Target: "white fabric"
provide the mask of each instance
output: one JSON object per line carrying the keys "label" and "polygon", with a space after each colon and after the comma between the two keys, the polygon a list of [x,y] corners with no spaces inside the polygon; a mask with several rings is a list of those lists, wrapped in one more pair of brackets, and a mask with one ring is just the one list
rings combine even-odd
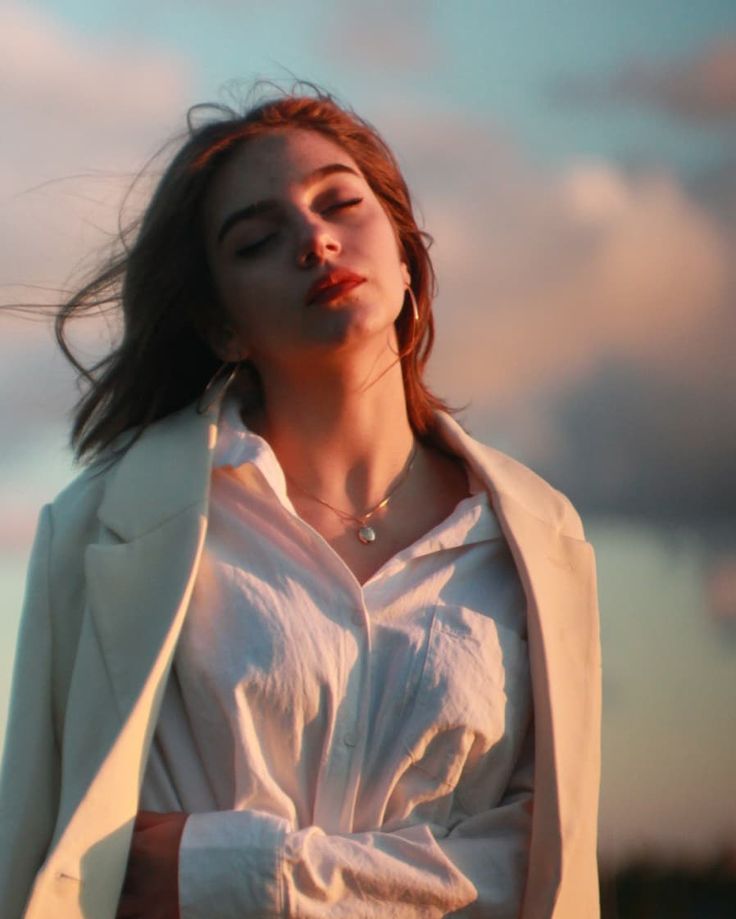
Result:
{"label": "white fabric", "polygon": [[[0,898],[4,919],[116,919],[144,773],[174,656],[200,565],[207,531],[210,486],[220,401],[200,412],[194,403],[150,425],[118,460],[85,470],[42,511],[31,557],[17,650],[0,785]],[[512,553],[525,594],[529,657],[534,709],[534,805],[521,919],[594,919],[600,914],[596,847],[600,754],[601,672],[594,553],[571,502],[521,463],[473,439],[449,416],[438,411],[434,422],[450,450],[466,462],[486,491]],[[438,840],[458,865],[466,841]],[[509,851],[505,845],[491,850],[495,857]],[[496,859],[487,866],[489,875],[499,869]],[[501,808],[495,830],[502,837]]]}
{"label": "white fabric", "polygon": [[183,809],[189,813],[180,855],[181,919],[242,919],[249,916],[441,916],[467,906],[459,915],[518,917],[525,878],[531,816],[533,754],[524,595],[511,556],[485,492],[476,486],[444,522],[388,562],[361,587],[339,556],[292,508],[277,459],[266,442],[243,428],[231,404],[221,418],[213,472],[208,534],[191,604],[182,630],[143,786],[141,807],[154,810]]}

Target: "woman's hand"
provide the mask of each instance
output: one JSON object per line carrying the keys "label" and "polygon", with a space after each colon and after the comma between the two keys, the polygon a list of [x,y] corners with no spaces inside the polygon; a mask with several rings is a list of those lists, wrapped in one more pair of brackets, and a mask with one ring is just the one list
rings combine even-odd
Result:
{"label": "woman's hand", "polygon": [[181,812],[161,813],[140,810],[136,817],[125,879],[116,919],[179,919],[178,880],[178,867],[180,842],[188,814]]}

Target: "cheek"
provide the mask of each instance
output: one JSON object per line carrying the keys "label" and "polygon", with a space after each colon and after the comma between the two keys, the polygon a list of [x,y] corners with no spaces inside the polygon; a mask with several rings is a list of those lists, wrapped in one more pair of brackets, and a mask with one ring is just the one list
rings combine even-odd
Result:
{"label": "cheek", "polygon": [[238,326],[250,326],[258,322],[259,317],[267,314],[273,306],[275,298],[273,275],[261,277],[257,272],[248,271],[247,276],[236,268],[227,272],[222,278],[219,288],[221,301],[226,311]]}
{"label": "cheek", "polygon": [[379,215],[378,220],[381,226],[381,232],[384,239],[384,243],[386,250],[392,252],[400,263],[401,259],[401,245],[398,232],[388,211],[379,203],[378,208]]}
{"label": "cheek", "polygon": [[391,273],[402,287],[405,285],[404,270],[402,266],[402,261],[401,247],[396,233],[390,220],[386,217],[383,225],[381,229],[380,240],[382,259],[387,270],[392,269]]}
{"label": "cheek", "polygon": [[406,270],[403,264],[401,253],[397,240],[392,230],[389,230],[383,237],[381,250],[382,252],[382,261],[387,281],[391,286],[399,289],[403,289],[407,283]]}
{"label": "cheek", "polygon": [[237,278],[229,286],[224,306],[231,319],[232,326],[241,343],[246,346],[253,357],[258,353],[270,353],[275,346],[282,344],[295,330],[296,320],[293,307],[294,293],[285,288],[277,271],[269,271],[262,276],[249,272],[249,279]]}

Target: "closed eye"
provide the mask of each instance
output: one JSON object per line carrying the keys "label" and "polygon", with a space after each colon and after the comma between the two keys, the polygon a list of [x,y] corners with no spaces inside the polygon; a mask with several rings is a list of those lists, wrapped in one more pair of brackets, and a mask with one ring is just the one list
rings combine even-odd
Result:
{"label": "closed eye", "polygon": [[[276,237],[277,233],[272,233],[249,245],[238,248],[235,253],[236,256],[246,258],[259,252],[269,244]],[[358,197],[337,202],[325,208],[323,213],[328,214],[338,211],[352,208],[362,203],[364,199],[361,197]]]}
{"label": "closed eye", "polygon": [[274,239],[275,239],[276,233],[272,233],[267,236],[251,244],[238,248],[235,252],[236,257],[247,257],[255,254],[264,248]]}
{"label": "closed eye", "polygon": [[357,198],[349,199],[345,201],[338,202],[326,208],[324,213],[329,213],[337,210],[350,208],[359,205],[363,200],[362,196]]}

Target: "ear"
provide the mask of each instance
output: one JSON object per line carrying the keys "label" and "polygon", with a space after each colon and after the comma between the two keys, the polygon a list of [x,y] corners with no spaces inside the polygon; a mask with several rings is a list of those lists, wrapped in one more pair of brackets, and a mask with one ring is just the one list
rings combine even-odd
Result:
{"label": "ear", "polygon": [[408,266],[406,262],[402,260],[400,264],[402,276],[405,286],[409,287],[411,283],[411,275]]}

